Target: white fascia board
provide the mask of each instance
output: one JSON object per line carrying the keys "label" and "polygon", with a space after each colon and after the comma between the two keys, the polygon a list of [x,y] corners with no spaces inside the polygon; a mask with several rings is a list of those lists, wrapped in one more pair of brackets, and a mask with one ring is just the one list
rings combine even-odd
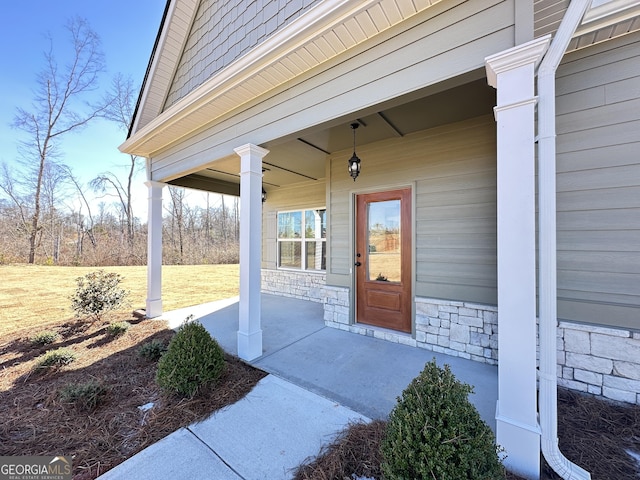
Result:
{"label": "white fascia board", "polygon": [[[140,105],[138,114],[134,120],[132,135],[136,132],[151,90],[159,88],[164,89],[163,96],[166,97],[171,81],[165,78],[159,81],[156,77],[159,66],[163,61],[162,54],[169,40],[175,19],[178,1],[170,1],[169,9],[166,16],[165,23],[156,47],[152,53],[153,57],[149,69],[148,75],[144,84],[144,89],[141,93]],[[191,25],[197,10],[198,2],[195,0],[181,1],[181,7],[183,12],[187,12],[190,20],[187,24]],[[177,48],[182,51],[188,38],[188,33],[187,31],[181,43]],[[177,62],[173,67],[174,72],[178,68]],[[172,74],[169,78],[173,78]]]}
{"label": "white fascia board", "polygon": [[[139,121],[142,111],[142,109],[146,103],[149,91],[158,66],[160,55],[166,43],[168,28],[163,28],[163,31],[161,32],[156,51],[152,52],[153,57],[151,60],[147,81],[144,85],[144,89],[141,93],[140,104],[140,112],[133,120],[134,122],[131,131],[136,132],[138,127]],[[170,2],[169,10],[167,13],[167,27],[170,23],[175,11],[175,2]]]}
{"label": "white fascia board", "polygon": [[218,73],[166,110],[124,142],[119,148],[123,152],[131,152],[161,130],[189,115],[204,104],[225,93],[319,36],[379,2],[379,0],[370,0],[355,2],[348,0],[324,0],[304,14]]}

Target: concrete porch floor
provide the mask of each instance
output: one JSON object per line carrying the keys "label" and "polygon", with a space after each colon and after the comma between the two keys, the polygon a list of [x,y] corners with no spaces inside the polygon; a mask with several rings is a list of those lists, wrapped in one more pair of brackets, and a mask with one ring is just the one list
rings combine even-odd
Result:
{"label": "concrete porch floor", "polygon": [[[495,430],[495,412],[497,397],[497,367],[400,344],[326,327],[323,320],[323,307],[320,303],[267,294],[261,294],[262,305],[263,355],[250,363],[257,367],[370,418],[386,418],[395,405],[397,398],[428,361],[435,358],[439,365],[448,364],[458,379],[473,386],[474,392],[470,399],[486,422]],[[191,314],[200,321],[227,352],[237,354],[238,299],[234,298],[167,313],[163,316],[175,327]]]}
{"label": "concrete porch floor", "polygon": [[[319,453],[321,447],[329,442],[349,423],[387,417],[401,392],[433,357],[440,365],[447,363],[459,379],[475,386],[475,394],[470,396],[485,421],[495,429],[494,415],[497,395],[497,368],[408,346],[325,327],[322,304],[289,298],[262,294],[263,355],[251,363],[269,373],[240,401],[216,412],[203,421],[180,429],[145,449],[101,476],[100,480],[173,480],[207,478],[226,480],[289,480],[297,466]],[[163,317],[175,329],[190,315],[199,320],[228,352],[237,354],[238,301],[234,298],[166,313]]]}

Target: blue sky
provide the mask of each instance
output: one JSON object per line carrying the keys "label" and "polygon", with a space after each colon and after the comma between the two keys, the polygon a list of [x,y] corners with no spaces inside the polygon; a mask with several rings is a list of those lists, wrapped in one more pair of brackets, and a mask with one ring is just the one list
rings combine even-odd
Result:
{"label": "blue sky", "polygon": [[[17,145],[21,132],[10,127],[18,106],[29,110],[36,85],[36,76],[44,66],[44,53],[50,45],[44,34],[50,33],[54,42],[54,51],[59,64],[63,64],[71,45],[64,27],[69,18],[76,16],[84,17],[101,38],[107,69],[101,80],[101,87],[108,90],[112,77],[119,72],[132,77],[135,85],[141,85],[167,0],[20,0],[16,1],[3,1],[0,19],[0,161],[13,165],[17,156]],[[78,133],[73,133],[67,136],[62,146],[64,161],[82,181],[87,182],[101,172],[109,170],[125,180],[128,156],[120,153],[117,148],[125,139],[125,134],[107,122],[101,121]],[[140,175],[136,194],[145,199],[144,175]]]}

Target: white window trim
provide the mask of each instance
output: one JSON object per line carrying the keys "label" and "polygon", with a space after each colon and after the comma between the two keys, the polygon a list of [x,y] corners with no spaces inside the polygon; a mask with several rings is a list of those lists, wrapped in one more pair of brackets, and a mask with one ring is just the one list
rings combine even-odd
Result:
{"label": "white window trim", "polygon": [[[316,242],[320,241],[326,245],[327,237],[315,238],[307,238],[304,236],[305,228],[305,214],[307,211],[320,210],[324,210],[326,216],[327,206],[313,207],[276,211],[276,269],[284,271],[301,272],[322,274],[326,273],[326,269],[307,269],[306,244],[310,242]],[[301,213],[302,220],[301,229],[302,234],[300,238],[279,238],[279,215],[287,213]],[[281,242],[298,242],[302,244],[301,253],[301,264],[300,268],[284,266],[280,266],[280,258],[279,251]]]}

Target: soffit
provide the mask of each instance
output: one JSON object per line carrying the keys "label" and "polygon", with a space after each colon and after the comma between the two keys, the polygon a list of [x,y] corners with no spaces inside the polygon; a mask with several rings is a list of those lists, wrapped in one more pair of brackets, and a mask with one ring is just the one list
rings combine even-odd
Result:
{"label": "soffit", "polygon": [[569,44],[567,51],[572,51],[587,47],[614,38],[640,30],[640,6],[636,12],[636,16],[611,23],[605,23],[597,26],[597,28],[584,28],[585,26],[579,29],[574,37]]}
{"label": "soffit", "polygon": [[[416,132],[484,115],[491,115],[495,100],[495,89],[488,85],[483,71],[472,72],[477,79],[459,85],[448,83],[431,86],[386,105],[379,105],[371,110],[357,113],[351,118],[336,119],[327,124],[318,126],[290,137],[277,139],[262,145],[270,151],[263,161],[263,187],[266,191],[303,182],[324,181],[327,156],[344,155],[345,171],[347,176],[346,162],[351,155],[354,134],[349,125],[356,121],[361,125],[356,132],[357,150],[370,143],[406,136]],[[192,174],[174,180],[169,183],[193,188],[221,192],[218,182],[240,185],[240,158],[235,154],[228,157],[217,159],[207,167]],[[362,157],[363,169],[366,169],[366,157]],[[208,185],[201,180],[206,178],[212,182]]]}
{"label": "soffit", "polygon": [[593,5],[587,12],[568,46],[567,51],[571,51],[586,47],[639,30],[640,30],[640,0],[594,0]]}
{"label": "soffit", "polygon": [[119,148],[124,152],[149,157],[244,104],[294,79],[298,76],[428,8],[441,0],[370,0],[355,2],[348,0],[325,0],[207,81],[164,112],[159,113],[171,78],[185,39],[197,5],[195,0],[177,2],[164,33],[165,38],[160,48],[161,54],[153,68],[153,79],[145,89],[144,111],[137,120],[132,136]]}

